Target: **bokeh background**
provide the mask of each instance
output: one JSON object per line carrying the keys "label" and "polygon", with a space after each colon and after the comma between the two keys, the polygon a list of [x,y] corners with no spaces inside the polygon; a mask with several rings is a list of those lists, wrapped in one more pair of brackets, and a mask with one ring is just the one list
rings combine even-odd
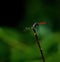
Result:
{"label": "bokeh background", "polygon": [[42,47],[46,62],[60,62],[60,0],[14,0],[14,1],[12,0],[8,1],[4,0],[6,1],[1,1],[0,10],[0,16],[1,14],[0,21],[0,62],[42,62],[41,55],[38,47],[36,43],[36,41],[32,30],[31,29],[27,30],[26,31],[26,27],[30,27],[34,24],[33,23],[37,22],[41,22],[43,21],[48,23],[44,25],[40,25],[36,30],[39,38],[40,44],[41,42],[41,47]]}

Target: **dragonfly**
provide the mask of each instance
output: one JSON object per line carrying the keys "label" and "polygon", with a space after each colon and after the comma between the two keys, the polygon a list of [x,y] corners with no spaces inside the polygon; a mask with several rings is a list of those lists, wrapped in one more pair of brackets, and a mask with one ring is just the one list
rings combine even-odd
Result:
{"label": "dragonfly", "polygon": [[36,23],[36,21],[32,26],[31,28],[26,28],[27,30],[32,29],[36,40],[36,42],[39,48],[41,54],[42,60],[44,62],[45,62],[45,59],[41,46],[37,35],[36,30],[37,27],[42,24],[47,24],[47,22],[40,22]]}
{"label": "dragonfly", "polygon": [[41,24],[46,24],[46,22],[40,22],[38,23],[34,23],[32,27],[33,33],[34,31],[34,35],[36,39],[36,41],[38,46],[42,57],[42,61],[45,62],[45,58],[43,52],[40,44],[39,41],[35,28],[39,26]]}

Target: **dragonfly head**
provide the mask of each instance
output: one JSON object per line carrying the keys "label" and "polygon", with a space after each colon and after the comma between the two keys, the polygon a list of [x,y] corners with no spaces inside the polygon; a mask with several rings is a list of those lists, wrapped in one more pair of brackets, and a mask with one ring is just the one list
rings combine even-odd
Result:
{"label": "dragonfly head", "polygon": [[32,27],[33,28],[35,28],[39,26],[39,24],[38,23],[34,23]]}

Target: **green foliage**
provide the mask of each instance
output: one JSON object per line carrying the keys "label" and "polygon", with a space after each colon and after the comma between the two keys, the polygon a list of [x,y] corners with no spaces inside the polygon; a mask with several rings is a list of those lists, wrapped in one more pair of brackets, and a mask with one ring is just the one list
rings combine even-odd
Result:
{"label": "green foliage", "polygon": [[[31,38],[32,37],[28,38],[33,40],[29,40],[29,42],[32,41],[34,41],[34,43],[32,42],[30,43],[33,43],[33,45],[28,43],[27,42],[24,38],[22,38],[24,35],[23,34],[20,35],[19,32],[15,31],[17,30],[11,30],[10,28],[10,30],[7,28],[3,29],[5,28],[1,28],[0,33],[0,39],[2,39],[0,42],[0,54],[2,55],[0,55],[2,58],[3,59],[6,57],[3,55],[8,55],[9,56],[11,60],[9,61],[14,62],[37,62],[41,61],[42,62],[40,52],[35,40],[36,39],[32,36],[34,35],[29,35],[33,37],[33,39]],[[47,62],[54,62],[58,61],[59,62],[60,61],[59,56],[60,58],[60,51],[59,53],[60,49],[60,46],[59,48],[60,42],[59,43],[60,39],[60,37],[59,39],[60,33],[50,33],[52,34],[48,34],[50,35],[45,37],[41,40],[41,45],[43,50],[46,61]],[[21,35],[23,36],[21,38]],[[24,43],[25,40],[26,43]],[[10,51],[10,53],[7,52]],[[28,35],[27,38],[29,37]],[[19,41],[18,39],[19,37]],[[6,45],[7,43],[7,47]],[[2,42],[4,43],[1,43]]]}

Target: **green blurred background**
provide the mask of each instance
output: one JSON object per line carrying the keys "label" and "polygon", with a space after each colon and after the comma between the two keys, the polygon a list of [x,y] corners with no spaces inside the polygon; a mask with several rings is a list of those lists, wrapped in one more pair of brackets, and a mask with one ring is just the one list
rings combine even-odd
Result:
{"label": "green blurred background", "polygon": [[[40,25],[37,29],[37,33],[41,44],[41,48],[42,47],[46,62],[60,62],[60,0],[19,0],[15,1],[9,0],[11,1],[4,1],[0,2],[3,4],[3,7],[1,7],[1,12],[0,16],[1,14],[0,23],[0,62],[42,62],[41,56],[38,46],[37,46],[35,38],[32,30],[31,29],[29,30],[25,30],[26,27],[30,27],[34,24],[33,23],[37,22],[41,22],[43,21],[48,23],[45,25]],[[2,11],[3,10],[5,11]]]}

